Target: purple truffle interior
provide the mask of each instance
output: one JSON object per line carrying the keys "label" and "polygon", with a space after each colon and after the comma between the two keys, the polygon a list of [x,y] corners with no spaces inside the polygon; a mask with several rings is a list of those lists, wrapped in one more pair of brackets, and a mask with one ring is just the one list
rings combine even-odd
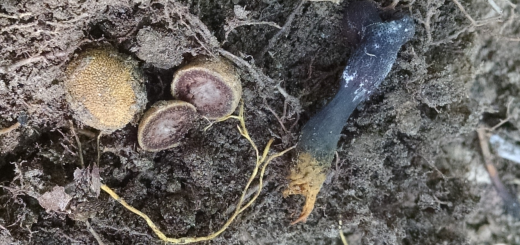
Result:
{"label": "purple truffle interior", "polygon": [[231,106],[232,94],[231,88],[223,81],[220,78],[202,70],[194,69],[184,73],[179,79],[175,89],[178,99],[188,102],[194,105],[201,114],[210,118],[216,118],[224,116],[227,113]]}
{"label": "purple truffle interior", "polygon": [[149,149],[163,149],[175,146],[183,137],[191,127],[195,112],[191,109],[185,106],[178,106],[174,107],[171,107],[162,111],[151,118],[143,132],[143,143],[146,144]]}

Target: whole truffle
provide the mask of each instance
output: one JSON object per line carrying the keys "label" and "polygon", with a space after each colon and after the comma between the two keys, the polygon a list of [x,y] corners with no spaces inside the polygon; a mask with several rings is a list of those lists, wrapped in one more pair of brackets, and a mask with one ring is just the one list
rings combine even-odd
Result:
{"label": "whole truffle", "polygon": [[67,69],[67,78],[64,83],[68,93],[67,98],[76,118],[87,125],[106,132],[110,132],[122,128],[132,120],[136,114],[142,112],[147,101],[143,82],[143,78],[137,67],[136,62],[122,55],[111,49],[91,49],[82,53],[70,63]]}
{"label": "whole truffle", "polygon": [[213,60],[200,58],[187,66],[180,69],[175,73],[171,88],[172,95],[176,98],[193,104],[201,115],[209,119],[218,119],[226,116],[232,114],[238,105],[242,94],[242,89],[239,77],[232,65],[221,59],[215,59]]}
{"label": "whole truffle", "polygon": [[178,146],[184,136],[193,125],[193,121],[197,116],[196,108],[192,105],[186,102],[176,100],[178,101],[158,101],[146,112],[141,121],[138,128],[138,142],[141,148],[147,151],[155,152],[166,149]]}

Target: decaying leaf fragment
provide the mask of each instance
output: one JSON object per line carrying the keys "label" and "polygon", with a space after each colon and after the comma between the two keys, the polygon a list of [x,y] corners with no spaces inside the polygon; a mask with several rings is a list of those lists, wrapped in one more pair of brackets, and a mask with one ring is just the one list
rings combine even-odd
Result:
{"label": "decaying leaf fragment", "polygon": [[52,211],[58,212],[63,211],[65,210],[68,204],[72,199],[72,197],[66,193],[64,187],[60,186],[55,186],[52,191],[47,192],[42,195],[39,197],[37,199],[39,203],[47,212]]}

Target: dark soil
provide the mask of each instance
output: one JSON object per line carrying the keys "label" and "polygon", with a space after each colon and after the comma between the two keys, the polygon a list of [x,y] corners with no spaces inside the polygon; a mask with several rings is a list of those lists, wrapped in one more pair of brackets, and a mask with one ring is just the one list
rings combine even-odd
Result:
{"label": "dark soil", "polygon": [[[172,99],[169,85],[176,70],[199,56],[223,56],[235,65],[241,76],[247,129],[261,150],[271,137],[276,139],[271,152],[279,152],[296,144],[301,126],[333,97],[352,48],[345,39],[341,24],[344,8],[351,2],[258,0],[179,1],[149,0],[110,1],[104,0],[58,1],[3,0],[0,4],[0,128],[9,127],[25,114],[28,123],[0,137],[0,244],[152,244],[163,244],[144,221],[103,192],[99,195],[88,186],[96,175],[80,164],[79,154],[83,154],[85,166],[93,166],[97,158],[96,139],[97,131],[76,121],[65,97],[64,79],[66,66],[75,55],[88,48],[109,45],[139,61],[145,75],[149,106],[159,100]],[[416,22],[416,36],[403,46],[389,75],[370,99],[358,107],[347,123],[338,146],[337,156],[312,214],[305,224],[290,225],[298,216],[304,200],[301,196],[282,197],[294,156],[293,151],[277,159],[267,167],[264,187],[257,201],[235,220],[223,234],[204,244],[341,244],[339,222],[350,244],[473,244],[520,243],[517,220],[504,213],[501,202],[486,173],[475,129],[481,125],[491,127],[507,116],[507,106],[510,101],[510,121],[494,131],[519,141],[520,71],[519,26],[508,1],[495,0],[504,11],[502,23],[492,18],[475,27],[452,0],[400,1],[395,10],[412,15]],[[255,154],[247,140],[239,135],[236,119],[218,122],[205,132],[208,121],[200,120],[179,147],[155,153],[144,152],[137,144],[137,117],[133,122],[122,129],[101,137],[100,179],[102,183],[112,188],[128,203],[147,214],[168,237],[205,236],[220,229],[231,215],[255,164]],[[500,177],[512,193],[517,194],[520,175],[520,165],[497,157],[495,162]],[[476,21],[498,15],[486,1],[459,1]],[[83,148],[80,153],[71,128],[72,122]],[[382,9],[393,1],[377,1]]]}

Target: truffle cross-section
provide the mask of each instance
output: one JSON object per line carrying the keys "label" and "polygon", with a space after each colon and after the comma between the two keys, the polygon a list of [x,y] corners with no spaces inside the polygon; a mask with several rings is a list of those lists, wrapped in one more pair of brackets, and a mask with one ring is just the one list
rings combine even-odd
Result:
{"label": "truffle cross-section", "polygon": [[158,101],[146,112],[141,121],[138,128],[138,142],[141,148],[147,151],[155,152],[166,149],[178,146],[184,136],[193,125],[193,121],[198,116],[194,106],[184,101]]}
{"label": "truffle cross-section", "polygon": [[239,102],[242,92],[239,78],[232,66],[226,62],[220,59],[214,60],[199,59],[186,67],[182,68],[175,73],[171,88],[172,95],[176,98],[193,104],[201,115],[209,119],[218,119],[231,114],[236,108]]}

